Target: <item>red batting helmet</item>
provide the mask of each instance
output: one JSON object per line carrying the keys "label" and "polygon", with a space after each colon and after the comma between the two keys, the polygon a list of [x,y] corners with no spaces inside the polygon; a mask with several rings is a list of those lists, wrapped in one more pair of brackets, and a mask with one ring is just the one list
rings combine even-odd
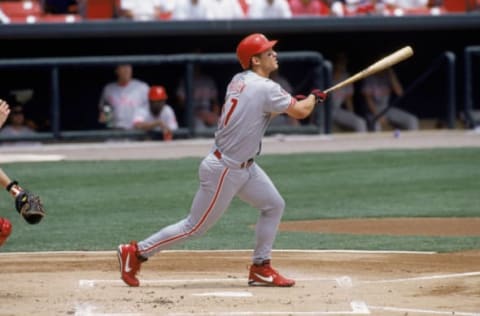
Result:
{"label": "red batting helmet", "polygon": [[256,55],[265,51],[273,47],[277,42],[277,40],[270,41],[262,34],[258,33],[254,33],[244,38],[238,45],[236,51],[237,56],[243,69],[248,69],[250,65],[250,60],[252,56]]}
{"label": "red batting helmet", "polygon": [[162,86],[152,86],[149,91],[149,100],[154,101],[162,101],[167,99],[168,97],[168,96],[164,87]]}

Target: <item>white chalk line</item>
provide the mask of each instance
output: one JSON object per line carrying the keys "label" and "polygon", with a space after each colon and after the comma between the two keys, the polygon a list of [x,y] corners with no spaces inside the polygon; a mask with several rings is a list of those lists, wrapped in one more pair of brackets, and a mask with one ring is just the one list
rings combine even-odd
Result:
{"label": "white chalk line", "polygon": [[[353,301],[350,303],[352,311],[331,311],[325,312],[321,311],[301,312],[251,312],[247,311],[243,312],[227,312],[189,313],[170,313],[169,316],[187,316],[192,315],[207,316],[211,315],[226,316],[232,316],[237,315],[241,316],[260,315],[290,315],[294,316],[311,315],[369,315],[371,310],[380,310],[393,312],[416,313],[422,313],[432,315],[448,315],[471,316],[480,316],[480,312],[446,311],[431,310],[425,309],[407,308],[388,306],[371,306],[362,301]],[[479,276],[480,272],[466,272],[462,273],[447,274],[385,280],[361,281],[359,283],[366,284],[387,283],[442,279],[475,276]],[[210,279],[170,279],[146,280],[141,283],[149,284],[175,283],[222,282],[246,282],[247,278],[212,278]],[[300,281],[334,281],[341,287],[353,287],[353,282],[349,276],[342,276],[334,278],[310,278],[296,279]],[[106,283],[123,285],[123,281],[119,280],[79,280],[79,287],[93,287],[98,284],[104,284]],[[74,316],[125,316],[129,315],[134,316],[149,315],[147,314],[115,313],[101,314],[103,313],[93,313],[90,311],[80,313],[76,312]],[[246,295],[239,292],[223,294],[232,297],[246,297]],[[218,293],[203,293],[198,296],[218,295]]]}
{"label": "white chalk line", "polygon": [[[243,312],[226,312],[188,313],[172,313],[167,315],[174,316],[187,316],[191,315],[206,316],[215,315],[222,316],[232,316],[236,315],[240,316],[261,315],[290,315],[294,316],[311,315],[369,315],[371,310],[380,310],[393,312],[416,313],[422,313],[432,315],[448,315],[471,316],[480,316],[480,312],[444,311],[386,306],[371,306],[362,301],[353,301],[350,303],[352,311],[330,311],[326,312],[322,311],[298,312],[251,312],[247,311]],[[399,279],[368,281],[360,281],[360,283],[368,283],[372,284],[377,283],[400,282],[415,281],[476,276],[480,275],[480,272],[468,272],[461,273],[427,276]],[[212,278],[210,279],[172,279],[146,280],[142,283],[152,284],[173,283],[224,282],[247,282],[245,278],[234,279],[230,278]],[[348,276],[342,276],[334,278],[312,278],[296,279],[300,281],[334,281],[341,287],[353,287],[352,279]],[[93,287],[98,284],[105,283],[124,285],[122,280],[79,280],[79,287]],[[143,314],[95,314],[90,311],[87,313],[76,313],[75,316],[102,316],[113,315],[125,316],[127,315],[138,316]],[[239,297],[248,297],[244,294],[249,292],[229,292],[227,293],[222,293],[222,296]],[[217,292],[213,293],[192,294],[197,296],[221,295]]]}
{"label": "white chalk line", "polygon": [[253,312],[248,311],[242,312],[221,312],[191,313],[169,313],[168,316],[188,316],[192,315],[203,316],[239,316],[262,315],[279,315],[277,316],[286,315],[304,316],[311,315],[369,315],[370,311],[364,301],[351,301],[350,304],[351,310],[339,311],[307,311],[303,312],[289,311],[277,311],[261,312],[257,311]]}
{"label": "white chalk line", "polygon": [[[144,285],[157,285],[177,283],[187,284],[202,283],[224,283],[241,282],[247,284],[248,278],[196,278],[194,279],[159,279],[143,280],[140,282]],[[106,284],[119,285],[124,285],[124,282],[121,280],[103,279],[80,279],[77,285],[81,288],[92,288],[98,285]],[[310,282],[315,282],[319,281],[326,282],[337,282],[337,284],[343,287],[351,287],[351,278],[344,276],[337,278],[296,278],[297,281]]]}
{"label": "white chalk line", "polygon": [[75,312],[74,316],[145,316],[149,314],[139,313],[99,313],[93,312],[97,309],[94,305],[86,303],[80,303],[75,306]]}
{"label": "white chalk line", "polygon": [[[232,312],[192,312],[188,313],[182,312],[167,313],[168,316],[189,316],[193,315],[200,316],[240,316],[263,315],[279,315],[277,316],[286,315],[297,316],[320,315],[369,315],[370,313],[366,304],[362,301],[352,301],[350,304],[351,310],[339,311],[308,311],[304,312],[288,311],[274,311],[264,312],[254,311]],[[118,313],[94,313],[95,306],[87,304],[80,304],[76,306],[75,316],[128,316],[139,316],[156,315],[158,314]]]}
{"label": "white chalk line", "polygon": [[447,311],[442,311],[432,310],[422,309],[402,308],[394,307],[376,306],[372,306],[368,305],[368,308],[372,310],[379,310],[395,312],[412,313],[422,313],[430,315],[445,315],[468,316],[480,316],[480,311],[478,312],[469,312]]}
{"label": "white chalk line", "polygon": [[466,272],[464,273],[446,274],[442,275],[438,275],[424,276],[407,278],[391,279],[378,280],[366,281],[360,281],[360,283],[365,284],[374,284],[385,283],[406,282],[412,281],[427,280],[441,279],[452,278],[464,277],[473,276],[479,276],[480,272]]}
{"label": "white chalk line", "polygon": [[[480,276],[480,272],[464,272],[466,273],[461,273],[438,275],[423,276],[417,277],[393,279],[388,279],[365,281],[358,281],[359,284],[370,284],[391,283],[430,280],[476,276]],[[167,279],[143,280],[141,284],[148,284],[152,285],[159,284],[184,283],[184,284],[197,283],[242,282],[247,282],[247,278],[196,278],[194,279]],[[328,278],[323,277],[313,278],[296,278],[297,281],[310,282],[323,281],[321,282],[330,281],[334,281],[341,287],[348,288],[353,286],[352,279],[348,276],[340,276],[342,277]],[[122,285],[123,281],[119,280],[105,279],[81,279],[78,284],[80,288],[91,288],[101,284],[117,284]]]}
{"label": "white chalk line", "polygon": [[[411,254],[428,255],[435,254],[438,252],[424,251],[408,251],[386,250],[347,250],[338,249],[322,250],[310,249],[312,250],[304,249],[276,249],[271,252],[278,253],[343,253],[350,254],[348,253],[369,254]],[[4,252],[0,253],[0,257],[7,257],[11,256],[15,257],[21,255],[39,256],[46,255],[111,255],[115,256],[117,252],[116,250],[105,250],[101,251],[49,251],[27,252]],[[227,250],[165,250],[161,253],[225,253],[227,254],[232,253],[251,253],[252,249],[235,249]],[[229,257],[236,257],[234,256],[226,256]]]}

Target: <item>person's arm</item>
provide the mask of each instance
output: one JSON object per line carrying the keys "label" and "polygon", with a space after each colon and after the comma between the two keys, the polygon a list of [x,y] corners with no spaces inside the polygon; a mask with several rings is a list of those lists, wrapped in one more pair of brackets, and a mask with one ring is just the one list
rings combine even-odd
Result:
{"label": "person's arm", "polygon": [[[372,95],[370,93],[364,92],[363,93],[366,103],[367,107],[373,118],[374,117],[378,114],[378,112],[377,107]],[[385,125],[387,122],[385,116],[383,116],[378,119],[378,120],[380,124]]]}
{"label": "person's arm", "polygon": [[393,69],[390,68],[388,71],[388,74],[392,89],[393,92],[398,96],[404,95],[403,94],[403,88],[398,78],[393,70]]}
{"label": "person's arm", "polygon": [[0,99],[0,126],[1,128],[7,119],[10,112],[10,109],[8,103],[3,100]]}
{"label": "person's arm", "polygon": [[300,100],[289,106],[286,112],[289,116],[294,118],[297,119],[303,119],[309,116],[312,112],[314,108],[316,103],[315,100],[316,99],[314,95],[310,93],[305,99],[301,100]]}
{"label": "person's arm", "polygon": [[104,110],[105,110],[104,108],[106,104],[106,96],[105,90],[106,92],[106,87],[104,87],[101,94],[98,105],[98,122],[102,124],[105,124],[107,121],[107,116]]}
{"label": "person's arm", "polygon": [[344,103],[348,111],[352,112],[353,114],[354,110],[353,100],[353,96],[354,95],[350,94],[345,98]]}
{"label": "person's arm", "polygon": [[134,123],[134,127],[137,129],[141,129],[147,131],[153,130],[154,128],[159,127],[163,130],[170,130],[168,126],[163,122],[160,120],[154,120],[156,121],[144,122],[136,122]]}
{"label": "person's arm", "polygon": [[372,115],[376,115],[377,113],[377,108],[375,102],[370,94],[366,93],[364,93],[365,100],[367,105],[367,107],[369,111]]}

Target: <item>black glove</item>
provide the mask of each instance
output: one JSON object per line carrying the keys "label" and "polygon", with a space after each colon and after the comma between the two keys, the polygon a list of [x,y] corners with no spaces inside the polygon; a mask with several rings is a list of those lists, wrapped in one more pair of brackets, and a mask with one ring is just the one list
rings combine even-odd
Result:
{"label": "black glove", "polygon": [[17,181],[13,181],[7,185],[6,190],[14,196],[15,200],[15,207],[18,212],[29,224],[37,224],[42,220],[45,215],[45,210],[39,196],[35,195],[30,192],[26,191],[19,186]]}
{"label": "black glove", "polygon": [[42,203],[39,196],[37,196],[27,191],[22,191],[15,197],[15,205],[17,210],[22,217],[30,224],[37,224],[42,220],[45,215],[45,211]]}

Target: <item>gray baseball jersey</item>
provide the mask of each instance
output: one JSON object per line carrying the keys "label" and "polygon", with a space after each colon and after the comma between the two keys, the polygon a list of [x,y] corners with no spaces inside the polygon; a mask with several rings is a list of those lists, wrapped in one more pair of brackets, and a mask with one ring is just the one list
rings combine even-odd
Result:
{"label": "gray baseball jersey", "polygon": [[285,205],[283,199],[267,174],[251,159],[259,153],[261,140],[273,114],[284,112],[297,101],[272,80],[262,77],[248,70],[234,76],[227,88],[225,102],[215,135],[215,143],[210,153],[202,161],[199,168],[200,186],[193,200],[189,214],[185,219],[164,228],[139,243],[138,248],[141,255],[147,257],[187,239],[201,235],[214,225],[226,210],[235,196],[259,210],[260,214],[256,227],[256,241],[253,256],[253,262],[261,262],[266,259],[270,259],[273,244]]}
{"label": "gray baseball jersey", "polygon": [[129,129],[133,129],[133,123],[136,111],[140,108],[148,109],[149,104],[148,97],[149,86],[144,82],[133,78],[127,85],[123,86],[120,85],[116,82],[109,83],[103,89],[99,104],[100,109],[105,104],[111,105],[113,109],[113,118],[115,128]]}

